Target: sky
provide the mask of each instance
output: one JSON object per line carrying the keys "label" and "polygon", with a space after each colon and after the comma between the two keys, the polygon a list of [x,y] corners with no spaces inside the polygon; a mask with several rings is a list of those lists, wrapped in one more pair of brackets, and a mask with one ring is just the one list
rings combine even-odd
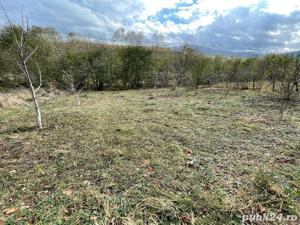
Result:
{"label": "sky", "polygon": [[[255,52],[261,54],[277,52],[286,52],[300,50],[300,0],[1,0],[0,2],[12,18],[19,18],[23,9],[23,14],[27,16],[31,24],[48,27],[54,27],[59,32],[63,34],[74,32],[83,37],[99,40],[110,40],[113,32],[122,27],[130,31],[143,32],[146,39],[151,37],[153,33],[162,33],[165,37],[165,44],[171,46],[178,46],[185,43],[223,50]],[[4,23],[4,18],[1,14],[0,25]]]}

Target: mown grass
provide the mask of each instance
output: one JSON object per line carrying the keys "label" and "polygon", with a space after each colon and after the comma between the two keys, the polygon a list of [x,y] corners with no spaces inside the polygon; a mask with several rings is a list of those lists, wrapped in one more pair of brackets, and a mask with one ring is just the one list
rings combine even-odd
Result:
{"label": "mown grass", "polygon": [[[196,91],[174,90],[146,90],[136,91],[85,93],[82,99],[82,107],[75,107],[72,95],[51,99],[41,105],[46,129],[39,131],[34,129],[34,115],[31,108],[23,107],[0,110],[0,210],[4,210],[0,216],[8,224],[241,224],[242,214],[270,212],[299,215],[300,179],[300,112],[297,104],[290,109],[283,121],[279,120],[278,103],[271,98],[249,91],[227,91],[220,89],[204,89]],[[17,212],[5,216],[5,209],[13,209]]]}

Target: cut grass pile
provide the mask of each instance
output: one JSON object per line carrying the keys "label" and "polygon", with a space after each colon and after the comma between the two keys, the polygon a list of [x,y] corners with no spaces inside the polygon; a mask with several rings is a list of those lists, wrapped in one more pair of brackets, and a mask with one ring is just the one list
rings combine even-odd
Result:
{"label": "cut grass pile", "polygon": [[300,111],[297,105],[291,108],[283,121],[279,120],[278,102],[250,91],[225,91],[220,89],[191,91],[180,89],[175,91],[167,90],[151,90],[112,92],[93,92],[84,94],[81,107],[75,107],[73,96],[66,96],[53,99],[42,104],[45,129],[38,131],[34,129],[34,113],[31,108],[23,107],[0,109],[0,216],[2,223],[11,224],[200,224],[241,224],[243,214],[271,212],[286,215],[299,215],[300,179]]}

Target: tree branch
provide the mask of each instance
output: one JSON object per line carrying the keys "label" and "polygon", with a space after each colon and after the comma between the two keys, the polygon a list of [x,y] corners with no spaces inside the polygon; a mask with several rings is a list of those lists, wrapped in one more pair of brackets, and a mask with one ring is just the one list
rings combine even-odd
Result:
{"label": "tree branch", "polygon": [[37,50],[39,46],[36,46],[34,50],[25,58],[24,62],[26,63]]}
{"label": "tree branch", "polygon": [[34,91],[35,93],[38,92],[42,85],[42,74],[40,69],[37,63],[36,62],[36,66],[39,74],[39,85]]}

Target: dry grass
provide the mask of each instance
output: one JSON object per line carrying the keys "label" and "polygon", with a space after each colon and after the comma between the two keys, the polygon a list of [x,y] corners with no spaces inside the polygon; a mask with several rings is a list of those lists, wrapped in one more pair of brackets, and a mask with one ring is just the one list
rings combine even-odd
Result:
{"label": "dry grass", "polygon": [[16,91],[12,91],[9,93],[1,93],[0,91],[0,107],[4,107],[7,108],[11,107],[24,106],[28,104],[28,102],[27,102],[30,97],[30,93],[26,90],[14,90]]}
{"label": "dry grass", "polygon": [[[12,90],[8,92],[0,92],[0,108],[11,108],[23,106],[30,106],[31,99],[31,95],[29,91],[26,89],[15,89],[17,90]],[[41,101],[46,101],[58,97],[56,96],[65,95],[65,92],[53,88],[48,90],[42,89],[38,92],[38,95]]]}
{"label": "dry grass", "polygon": [[271,98],[249,91],[227,91],[220,89],[203,89],[196,92],[180,89],[175,91],[165,90],[152,90],[113,92],[83,93],[81,107],[75,107],[73,96],[67,96],[45,100],[42,106],[45,128],[41,132],[34,129],[34,113],[27,107],[0,109],[0,209],[15,208],[19,210],[11,215],[2,215],[8,224],[170,224],[241,224],[241,215],[252,211],[259,212],[265,211],[285,214],[299,214],[300,180],[299,155],[300,147],[300,112],[297,104],[290,108],[284,121],[279,121],[278,103]]}

